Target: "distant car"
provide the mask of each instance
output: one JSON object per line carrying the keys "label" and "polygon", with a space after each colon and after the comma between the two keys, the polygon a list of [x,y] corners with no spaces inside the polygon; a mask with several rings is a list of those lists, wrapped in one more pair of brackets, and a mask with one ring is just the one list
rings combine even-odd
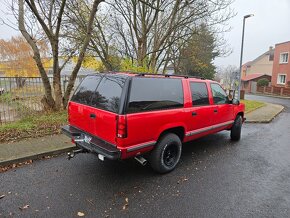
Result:
{"label": "distant car", "polygon": [[91,152],[97,154],[100,159],[125,159],[133,157],[144,165],[148,159],[152,168],[159,173],[166,173],[172,171],[176,166],[180,159],[182,148],[182,143],[224,130],[232,131],[230,135],[232,140],[239,140],[241,135],[241,128],[244,121],[244,114],[245,106],[237,100],[229,100],[227,94],[217,82],[200,78],[192,78],[185,76],[118,73],[88,75],[77,88],[68,105],[68,119],[69,125],[63,127],[62,131],[71,138],[73,143],[80,149],[70,154],[70,158],[79,152]]}

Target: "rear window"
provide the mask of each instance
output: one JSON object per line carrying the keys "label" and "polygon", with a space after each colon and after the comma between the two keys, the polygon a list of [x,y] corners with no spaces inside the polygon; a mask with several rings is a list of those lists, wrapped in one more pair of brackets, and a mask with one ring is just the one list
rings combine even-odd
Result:
{"label": "rear window", "polygon": [[119,108],[121,95],[124,85],[126,78],[127,77],[111,76],[104,76],[92,98],[92,103],[90,104],[94,107],[109,111],[111,111],[117,113]]}
{"label": "rear window", "polygon": [[88,76],[85,78],[77,89],[71,100],[72,101],[83,104],[109,111],[117,113],[119,109],[121,95],[127,76],[119,75],[100,75]]}
{"label": "rear window", "polygon": [[194,106],[198,106],[209,105],[209,101],[208,92],[207,88],[206,83],[200,82],[190,82],[190,86],[192,98],[192,105]]}
{"label": "rear window", "polygon": [[132,78],[131,90],[130,94],[128,107],[127,109],[127,113],[132,113],[149,111],[158,110],[178,108],[183,107],[183,94],[182,83],[180,79],[160,78]]}
{"label": "rear window", "polygon": [[97,75],[91,75],[93,76],[88,76],[84,78],[84,79],[78,87],[75,92],[71,99],[71,101],[73,101],[81,104],[90,105],[91,101],[91,99],[101,79],[101,77]]}

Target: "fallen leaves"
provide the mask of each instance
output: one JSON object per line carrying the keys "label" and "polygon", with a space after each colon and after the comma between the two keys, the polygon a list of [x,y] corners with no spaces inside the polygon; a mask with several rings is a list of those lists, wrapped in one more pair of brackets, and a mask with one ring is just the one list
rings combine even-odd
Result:
{"label": "fallen leaves", "polygon": [[129,205],[129,201],[128,198],[125,198],[125,203],[122,208],[124,210],[126,210],[127,209]]}
{"label": "fallen leaves", "polygon": [[185,177],[181,177],[181,179],[177,181],[177,184],[181,184],[180,183],[188,181],[188,178]]}
{"label": "fallen leaves", "polygon": [[20,210],[24,210],[29,208],[29,205],[26,205],[22,207],[19,207]]}
{"label": "fallen leaves", "polygon": [[80,217],[82,217],[86,215],[82,212],[78,212],[77,215]]}
{"label": "fallen leaves", "polygon": [[60,134],[61,133],[61,129],[59,128],[64,124],[62,123],[43,123],[35,126],[35,128],[23,130],[13,129],[13,131],[9,130],[11,129],[0,131],[0,143],[6,142],[10,143],[18,141],[29,138],[35,138],[42,137],[48,135]]}
{"label": "fallen leaves", "polygon": [[0,167],[0,173],[8,171],[10,169],[16,168],[24,165],[28,165],[33,163],[33,160],[30,160],[20,163],[10,165],[6,166],[4,166]]}

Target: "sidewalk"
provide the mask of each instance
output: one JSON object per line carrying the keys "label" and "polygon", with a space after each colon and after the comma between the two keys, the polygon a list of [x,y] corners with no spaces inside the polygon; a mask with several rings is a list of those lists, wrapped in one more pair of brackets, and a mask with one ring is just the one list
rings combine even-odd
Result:
{"label": "sidewalk", "polygon": [[[0,144],[0,166],[10,165],[14,163],[20,163],[25,161],[38,159],[42,157],[47,156],[64,153],[72,150],[74,146],[71,142],[69,138],[64,135],[60,134],[60,135],[47,136],[39,138],[29,139],[23,141],[17,142]],[[245,115],[247,123],[268,123],[272,121],[284,108],[284,106],[266,103],[266,106],[260,108]]]}
{"label": "sidewalk", "polygon": [[278,114],[282,112],[284,108],[283,106],[274,104],[266,103],[266,105],[251,112],[246,114],[245,116],[246,118],[246,123],[268,123],[272,121]]}
{"label": "sidewalk", "polygon": [[45,137],[29,139],[23,141],[10,143],[6,143],[0,144],[0,166],[11,165],[9,164],[24,162],[29,160],[33,160],[41,158],[45,156],[60,154],[71,150],[75,146],[71,142],[69,138],[64,135],[60,134],[60,135],[45,136]]}

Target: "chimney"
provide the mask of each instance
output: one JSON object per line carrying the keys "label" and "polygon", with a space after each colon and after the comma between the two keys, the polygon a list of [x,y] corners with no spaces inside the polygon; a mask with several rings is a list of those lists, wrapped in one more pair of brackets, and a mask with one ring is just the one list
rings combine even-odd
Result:
{"label": "chimney", "polygon": [[273,50],[273,46],[270,46],[269,49],[270,51]]}

